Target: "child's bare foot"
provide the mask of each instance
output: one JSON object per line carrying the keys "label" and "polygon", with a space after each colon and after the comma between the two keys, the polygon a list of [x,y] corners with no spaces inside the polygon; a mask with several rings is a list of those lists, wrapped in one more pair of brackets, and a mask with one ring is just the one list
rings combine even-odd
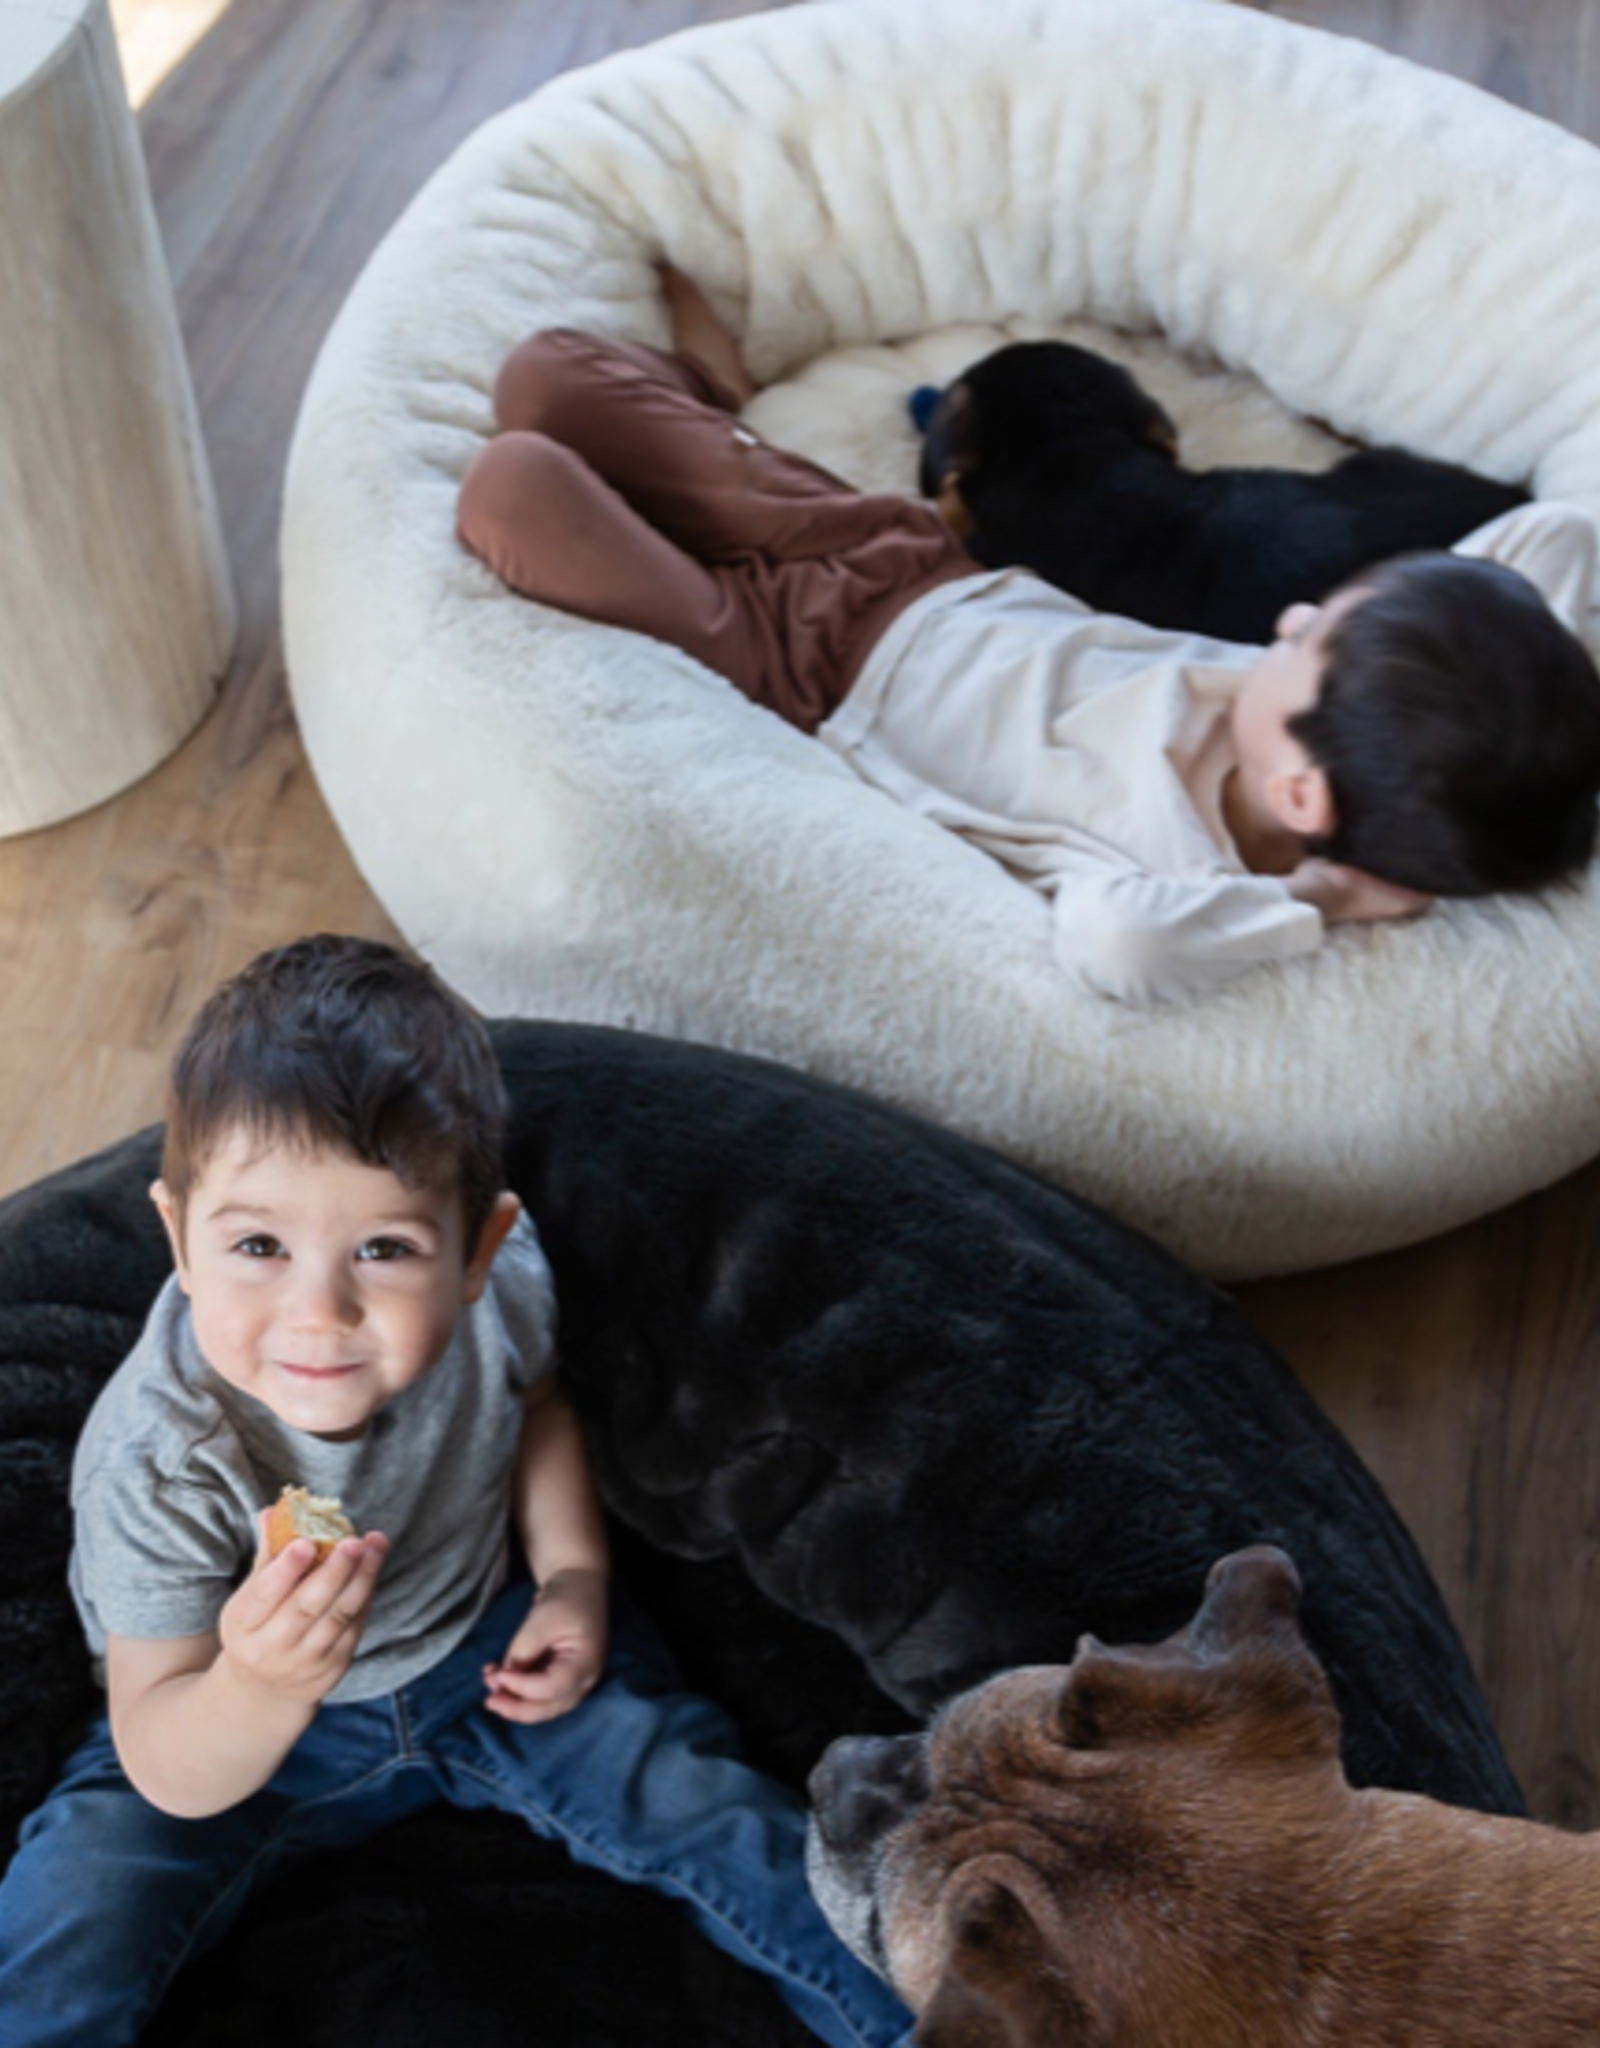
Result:
{"label": "child's bare foot", "polygon": [[744,363],[736,341],[692,279],[664,260],[656,265],[671,324],[674,349],[695,359],[723,389],[734,410],[745,406],[758,390]]}

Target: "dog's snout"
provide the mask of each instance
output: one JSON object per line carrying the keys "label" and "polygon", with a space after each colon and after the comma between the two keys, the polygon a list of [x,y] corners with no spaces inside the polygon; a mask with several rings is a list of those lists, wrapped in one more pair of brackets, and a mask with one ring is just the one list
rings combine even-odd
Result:
{"label": "dog's snout", "polygon": [[848,1856],[861,1851],[927,1796],[927,1777],[921,1737],[912,1735],[897,1737],[845,1737],[833,1743],[810,1776],[808,1789],[819,1833],[831,1853]]}

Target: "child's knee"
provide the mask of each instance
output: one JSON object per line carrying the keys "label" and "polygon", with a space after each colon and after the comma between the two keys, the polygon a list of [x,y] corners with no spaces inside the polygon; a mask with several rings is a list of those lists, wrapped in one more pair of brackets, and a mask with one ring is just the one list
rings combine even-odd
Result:
{"label": "child's knee", "polygon": [[465,546],[504,576],[509,545],[525,534],[564,486],[575,459],[570,452],[538,432],[503,432],[485,446],[475,458],[462,481],[457,508],[457,534]]}
{"label": "child's knee", "polygon": [[463,545],[514,591],[531,598],[582,610],[574,576],[597,532],[604,534],[613,510],[606,487],[575,451],[539,432],[517,431],[500,434],[477,455],[463,480],[457,504],[457,534]]}
{"label": "child's knee", "polygon": [[548,430],[554,416],[576,389],[589,389],[590,368],[599,347],[596,338],[574,328],[554,328],[534,333],[512,350],[497,375],[492,401],[496,421],[502,430]]}

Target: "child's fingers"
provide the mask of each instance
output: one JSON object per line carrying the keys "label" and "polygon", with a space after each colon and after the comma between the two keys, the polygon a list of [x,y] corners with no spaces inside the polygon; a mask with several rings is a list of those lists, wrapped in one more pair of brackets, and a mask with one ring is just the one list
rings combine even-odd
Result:
{"label": "child's fingers", "polygon": [[507,1719],[525,1724],[555,1717],[570,1710],[592,1689],[594,1677],[568,1665],[559,1665],[539,1673],[495,1671],[489,1678],[485,1709]]}
{"label": "child's fingers", "polygon": [[485,1667],[484,1675],[491,1692],[499,1691],[516,1698],[531,1701],[546,1700],[568,1683],[567,1671],[552,1658],[533,1666],[492,1665]]}
{"label": "child's fingers", "polygon": [[1360,909],[1373,918],[1415,915],[1429,908],[1435,900],[1431,895],[1381,878],[1359,869],[1347,867],[1343,871]]}
{"label": "child's fingers", "polygon": [[247,1631],[254,1631],[266,1625],[301,1581],[314,1569],[316,1562],[315,1546],[308,1539],[296,1538],[274,1559],[266,1560],[264,1545],[256,1569],[233,1596],[233,1607],[238,1624]]}
{"label": "child's fingers", "polygon": [[504,1663],[484,1666],[488,1708],[514,1720],[537,1720],[566,1710],[591,1691],[600,1674],[601,1658],[575,1649],[570,1653],[551,1652],[535,1664]]}
{"label": "child's fingers", "polygon": [[327,1557],[297,1578],[276,1610],[286,1640],[329,1643],[364,1618],[371,1601],[387,1544],[382,1535],[343,1539]]}
{"label": "child's fingers", "polygon": [[589,1638],[568,1619],[536,1606],[512,1638],[499,1662],[485,1668],[517,1674],[543,1674],[559,1663],[568,1665],[588,1658]]}
{"label": "child's fingers", "polygon": [[543,1626],[545,1618],[535,1612],[519,1628],[507,1645],[497,1668],[514,1669],[524,1671],[543,1667],[551,1657],[559,1653],[559,1631],[553,1626]]}

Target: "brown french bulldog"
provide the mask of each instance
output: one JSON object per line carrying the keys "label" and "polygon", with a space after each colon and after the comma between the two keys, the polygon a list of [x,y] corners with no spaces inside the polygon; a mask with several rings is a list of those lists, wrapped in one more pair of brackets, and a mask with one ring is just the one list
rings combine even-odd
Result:
{"label": "brown french bulldog", "polygon": [[1448,2048],[1560,2048],[1600,2042],[1600,1839],[1466,1811],[1413,1795],[1351,1789],[1339,1763],[1337,1714],[1323,1674],[1297,1626],[1299,1576],[1283,1552],[1259,1547],[1221,1560],[1191,1625],[1159,1645],[1113,1650],[1086,1636],[1070,1666],[1023,1668],[962,1694],[920,1735],[835,1742],[812,1775],[812,1886],[841,1939],[894,1985],[916,2014],[922,2048]]}

